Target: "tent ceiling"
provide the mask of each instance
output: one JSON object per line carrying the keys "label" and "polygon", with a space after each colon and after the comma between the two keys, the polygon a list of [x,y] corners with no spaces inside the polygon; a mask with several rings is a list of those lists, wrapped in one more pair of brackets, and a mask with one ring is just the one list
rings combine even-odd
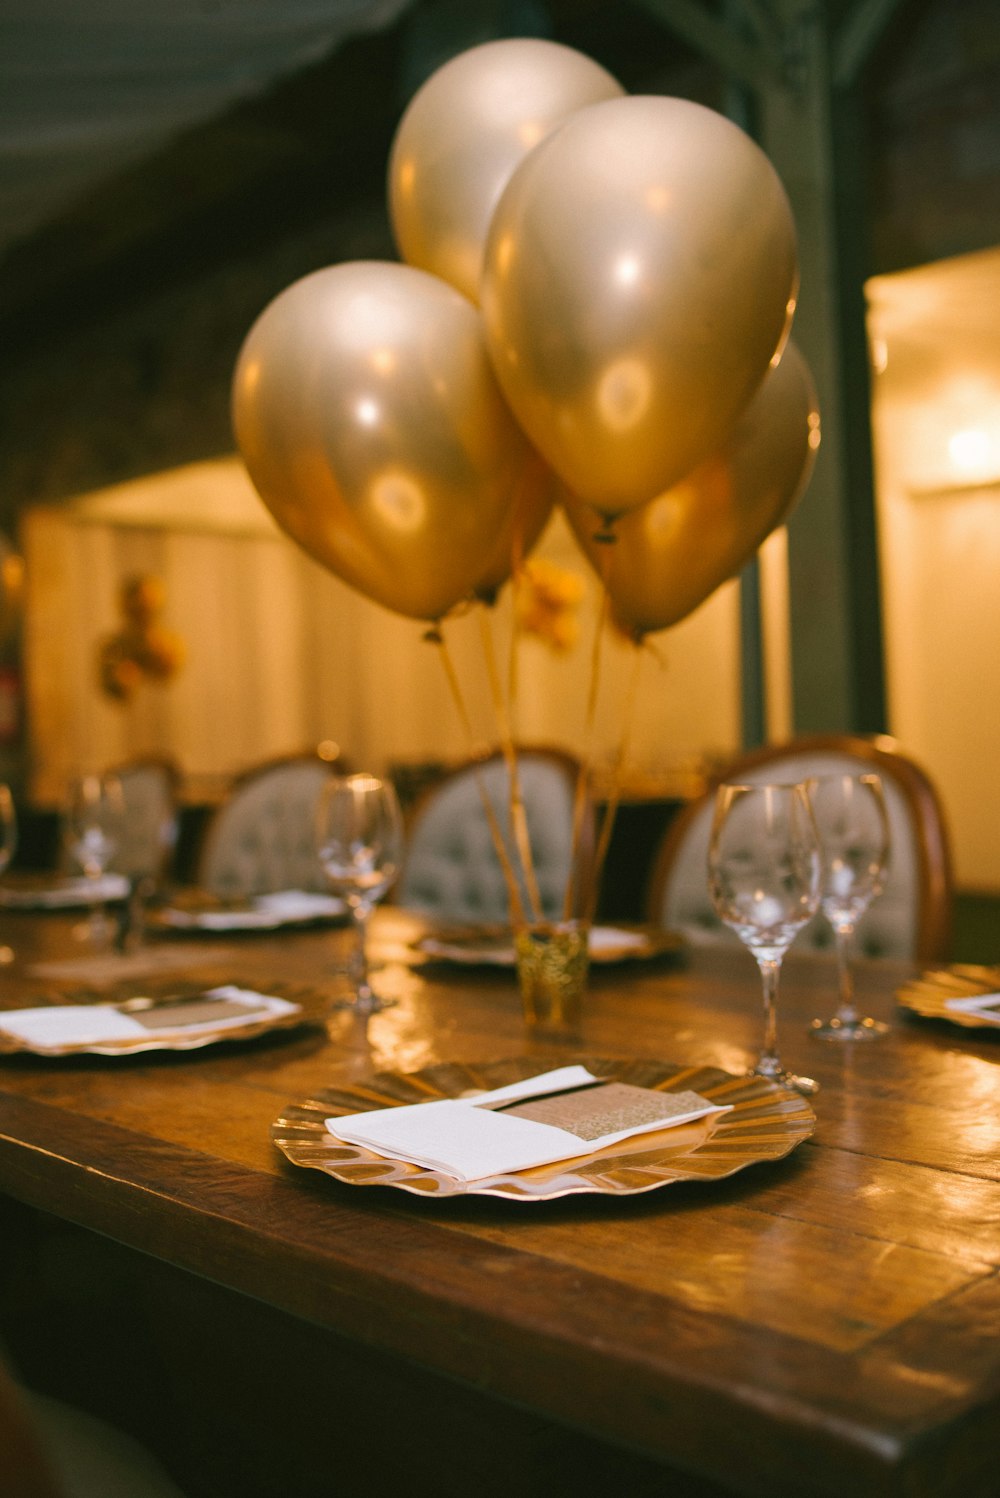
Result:
{"label": "tent ceiling", "polygon": [[158,149],[179,132],[210,119],[288,75],[321,59],[350,37],[391,24],[412,0],[167,0],[8,0],[0,13],[0,254],[59,216],[100,183]]}

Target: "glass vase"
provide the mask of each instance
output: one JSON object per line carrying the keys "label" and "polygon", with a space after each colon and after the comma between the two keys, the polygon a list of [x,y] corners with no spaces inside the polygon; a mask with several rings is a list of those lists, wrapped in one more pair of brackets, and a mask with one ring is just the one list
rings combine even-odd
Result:
{"label": "glass vase", "polygon": [[532,1034],[568,1039],[579,1034],[589,968],[589,920],[574,919],[562,921],[522,923],[515,931],[516,968],[525,1024]]}

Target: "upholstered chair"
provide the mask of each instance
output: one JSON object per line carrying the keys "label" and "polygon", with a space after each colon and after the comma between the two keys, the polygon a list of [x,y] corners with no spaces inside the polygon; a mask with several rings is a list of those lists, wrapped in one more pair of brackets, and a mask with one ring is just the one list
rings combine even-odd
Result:
{"label": "upholstered chair", "polygon": [[226,899],[289,889],[325,892],[328,887],[316,851],[315,814],[320,791],[332,772],[332,764],[311,753],[271,760],[245,772],[234,783],[227,797],[213,813],[206,827],[196,863],[196,881],[199,886]]}
{"label": "upholstered chair", "polygon": [[[827,774],[875,772],[882,782],[890,830],[890,857],[886,885],[857,925],[856,949],[865,956],[898,956],[927,961],[943,960],[950,954],[953,890],[948,831],[940,798],[928,775],[889,738],[830,735],[805,737],[752,752],[727,767],[700,798],[688,805],[667,828],[651,876],[646,912],[648,920],[681,933],[694,944],[738,939],[722,926],[713,909],[707,888],[707,854],[713,813],[714,785],[723,781],[754,783],[798,781]],[[819,914],[796,938],[796,950],[833,946],[832,931]]]}
{"label": "upholstered chair", "polygon": [[150,877],[160,882],[167,878],[171,870],[179,829],[179,799],[180,773],[172,761],[161,756],[132,759],[115,767],[113,771],[121,786],[125,809],[124,825],[112,863],[113,870],[133,878]]}
{"label": "upholstered chair", "polygon": [[[472,923],[505,923],[510,916],[507,886],[482,800],[482,788],[488,796],[515,870],[521,870],[510,826],[510,775],[502,753],[459,766],[422,792],[409,818],[406,858],[392,899],[403,906],[443,920]],[[549,919],[561,916],[572,861],[574,805],[580,765],[570,755],[547,748],[518,748],[518,771],[529,831],[532,859],[544,913]],[[592,818],[589,808],[583,820],[580,847],[591,848]]]}

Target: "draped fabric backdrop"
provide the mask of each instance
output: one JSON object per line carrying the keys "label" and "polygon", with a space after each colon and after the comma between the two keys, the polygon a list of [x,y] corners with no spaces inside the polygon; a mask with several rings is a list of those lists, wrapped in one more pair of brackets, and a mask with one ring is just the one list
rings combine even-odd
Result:
{"label": "draped fabric backdrop", "polygon": [[[423,640],[423,626],[372,604],[315,565],[277,531],[236,461],[224,459],[27,513],[22,535],[28,578],[25,643],[33,796],[42,804],[57,801],[68,774],[148,752],[171,753],[184,771],[190,795],[213,794],[232,774],[261,759],[334,739],[352,765],[384,768],[396,763],[461,758],[470,748],[434,647]],[[656,637],[644,661],[629,761],[633,773],[654,777],[702,755],[725,755],[739,746],[738,600],[731,583],[681,625]],[[598,589],[563,522],[554,521],[540,552],[578,575],[586,585],[578,644],[567,657],[530,638],[522,647],[519,736],[581,752],[586,740],[585,708]],[[120,627],[119,592],[125,578],[152,573],[166,586],[162,624],[183,638],[187,660],[171,681],[143,683],[129,702],[117,702],[101,692],[96,665],[101,641]],[[476,746],[497,740],[481,650],[479,610],[445,629],[472,716]],[[620,728],[633,652],[615,641],[606,650],[595,740],[600,761],[611,757]],[[498,612],[497,638],[505,642],[510,620],[509,588]]]}

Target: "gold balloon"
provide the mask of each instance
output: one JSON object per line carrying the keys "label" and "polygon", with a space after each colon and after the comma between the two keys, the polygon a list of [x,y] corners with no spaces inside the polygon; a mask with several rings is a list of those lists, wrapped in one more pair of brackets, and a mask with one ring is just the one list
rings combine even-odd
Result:
{"label": "gold balloon", "polygon": [[603,68],[581,53],[552,41],[525,38],[491,41],[462,53],[437,70],[415,94],[398,125],[389,160],[389,209],[397,246],[404,261],[440,276],[472,299],[477,301],[484,243],[494,208],[514,168],[550,131],[580,107],[623,94],[620,86]]}
{"label": "gold balloon", "polygon": [[551,476],[510,415],[493,377],[477,310],[453,288],[421,271],[392,263],[352,262],[317,271],[290,286],[265,309],[246,337],[233,378],[233,423],[238,446],[256,489],[279,524],[312,557],[370,598],[401,614],[434,621],[477,590],[517,516],[548,504]]}
{"label": "gold balloon", "polygon": [[617,519],[610,542],[594,540],[600,528],[595,511],[574,496],[563,500],[572,529],[591,563],[608,588],[613,617],[624,630],[636,638],[674,624],[698,607],[720,584],[738,573],[770,532],[785,520],[807,484],[819,438],[819,418],[815,393],[808,367],[798,350],[790,341],[739,422],[728,446],[654,501]]}
{"label": "gold balloon", "polygon": [[787,334],[797,282],[794,224],[785,192],[767,157],[747,135],[723,116],[696,103],[664,97],[624,97],[583,108],[531,152],[514,172],[492,218],[485,254],[481,300],[492,359],[509,403],[531,440],[568,486],[610,518],[645,502],[675,482],[724,442]]}

